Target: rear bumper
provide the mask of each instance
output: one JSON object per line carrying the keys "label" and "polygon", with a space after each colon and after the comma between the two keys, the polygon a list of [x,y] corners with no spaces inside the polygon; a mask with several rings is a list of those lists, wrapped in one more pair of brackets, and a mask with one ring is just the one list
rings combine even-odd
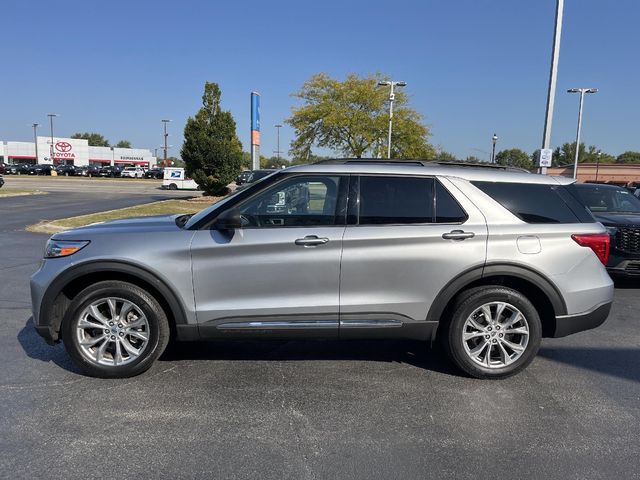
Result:
{"label": "rear bumper", "polygon": [[612,302],[608,302],[598,305],[594,309],[579,314],[556,316],[556,328],[553,337],[563,337],[575,333],[595,328],[603,324],[609,315],[612,304]]}

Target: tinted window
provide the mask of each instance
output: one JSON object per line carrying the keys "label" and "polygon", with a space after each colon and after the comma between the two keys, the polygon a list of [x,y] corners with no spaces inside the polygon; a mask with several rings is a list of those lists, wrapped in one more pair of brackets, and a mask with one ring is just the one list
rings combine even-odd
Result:
{"label": "tinted window", "polygon": [[564,186],[556,185],[512,183],[494,182],[482,182],[478,181],[472,183],[526,223],[573,223],[594,222],[593,218],[587,212],[567,191]]}
{"label": "tinted window", "polygon": [[462,223],[467,219],[467,215],[458,203],[440,182],[436,180],[436,197],[435,201],[436,207],[436,223]]}
{"label": "tinted window", "polygon": [[290,227],[332,225],[337,224],[336,218],[343,213],[337,213],[340,181],[345,181],[343,177],[331,176],[295,177],[277,184],[249,199],[238,207],[247,227]]}
{"label": "tinted window", "polygon": [[429,223],[433,222],[433,190],[434,180],[430,178],[400,177],[362,176],[360,180],[360,191],[359,224],[408,224]]}
{"label": "tinted window", "polygon": [[575,190],[582,202],[594,213],[604,212],[609,213],[640,213],[640,201],[626,189],[606,187],[599,187],[595,185],[583,185],[575,186]]}

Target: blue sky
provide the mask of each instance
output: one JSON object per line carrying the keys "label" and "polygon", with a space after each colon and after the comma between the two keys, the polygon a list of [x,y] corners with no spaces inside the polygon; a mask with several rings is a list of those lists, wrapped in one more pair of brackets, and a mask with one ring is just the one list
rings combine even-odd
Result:
{"label": "blue sky", "polygon": [[[30,140],[32,122],[46,123],[46,112],[59,112],[55,134],[62,136],[78,131],[98,131],[114,142],[124,137],[139,147],[154,148],[162,144],[161,118],[171,118],[171,143],[179,147],[186,118],[198,110],[204,81],[218,81],[223,91],[223,107],[233,112],[245,151],[249,142],[249,94],[254,89],[262,94],[262,153],[269,156],[275,148],[275,124],[284,122],[295,102],[291,96],[311,74],[323,71],[340,78],[351,72],[363,75],[378,71],[407,82],[412,105],[423,114],[433,134],[432,142],[457,155],[487,157],[494,131],[499,136],[498,149],[519,147],[531,152],[541,144],[555,5],[555,0],[523,0],[309,1],[232,2],[210,1],[25,1],[9,0],[1,8],[0,73],[0,140]],[[640,150],[640,28],[640,3],[636,0],[566,0],[552,143],[554,147],[575,137],[578,97],[565,93],[567,87],[598,87],[601,92],[586,99],[583,140],[615,155],[627,150]],[[282,150],[287,150],[294,132],[286,125],[281,131]]]}

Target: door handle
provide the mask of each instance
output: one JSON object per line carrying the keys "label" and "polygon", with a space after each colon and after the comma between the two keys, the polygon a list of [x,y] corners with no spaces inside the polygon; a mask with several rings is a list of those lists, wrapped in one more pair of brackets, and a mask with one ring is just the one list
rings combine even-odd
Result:
{"label": "door handle", "polygon": [[442,236],[443,239],[452,240],[464,240],[470,238],[472,238],[476,235],[472,232],[466,232],[462,230],[454,230],[448,233],[444,233]]}
{"label": "door handle", "polygon": [[329,239],[325,237],[319,237],[316,235],[310,235],[303,238],[298,239],[294,240],[296,245],[305,247],[316,246],[328,243]]}

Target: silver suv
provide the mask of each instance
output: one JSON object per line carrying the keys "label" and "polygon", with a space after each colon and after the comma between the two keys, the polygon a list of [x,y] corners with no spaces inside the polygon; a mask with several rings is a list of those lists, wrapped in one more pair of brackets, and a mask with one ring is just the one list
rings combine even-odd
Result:
{"label": "silver suv", "polygon": [[275,173],[196,214],[117,220],[55,234],[48,242],[43,263],[31,280],[35,329],[50,343],[63,340],[68,353],[90,375],[101,377],[129,377],[145,371],[160,356],[170,339],[193,340],[220,338],[399,338],[441,341],[454,363],[464,372],[480,379],[511,376],[525,368],[536,355],[542,337],[559,337],[602,325],[610,310],[614,286],[605,269],[609,247],[609,234],[576,199],[571,180],[519,172],[415,162],[392,163],[343,160],[290,168]]}

